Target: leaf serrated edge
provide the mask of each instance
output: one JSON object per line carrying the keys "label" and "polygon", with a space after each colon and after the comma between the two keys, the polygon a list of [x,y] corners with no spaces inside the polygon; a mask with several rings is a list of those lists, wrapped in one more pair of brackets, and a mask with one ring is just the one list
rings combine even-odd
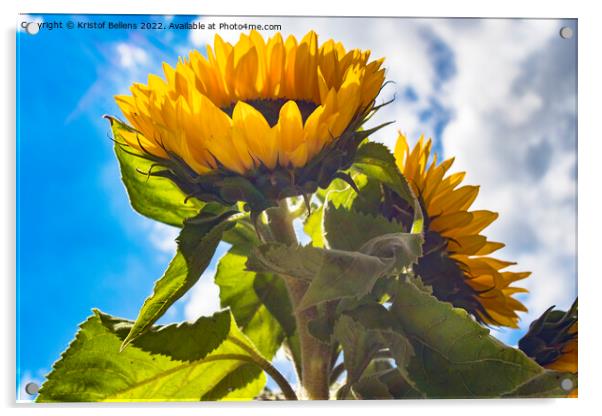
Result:
{"label": "leaf serrated edge", "polygon": [[[137,382],[130,386],[113,394],[121,394],[127,391],[158,379],[169,375],[188,367],[192,367],[213,361],[238,361],[242,363],[246,362],[258,366],[261,370],[266,371],[263,366],[266,362],[269,363],[254,346],[252,342],[239,330],[235,319],[231,311],[227,310],[230,318],[228,336],[222,340],[223,341],[202,357],[195,360],[186,360],[184,361],[175,359],[166,354],[158,353],[153,353],[138,347],[134,346],[133,347],[151,356],[157,356],[164,357],[174,362],[183,364],[172,368],[162,373]],[[39,399],[43,393],[44,385],[55,378],[54,374],[56,370],[60,370],[60,366],[69,351],[82,341],[84,326],[95,319],[97,319],[97,323],[108,333],[119,340],[119,336],[104,325],[102,321],[102,314],[115,319],[129,322],[133,322],[126,319],[115,317],[104,313],[97,308],[92,309],[93,314],[89,316],[86,320],[80,323],[76,335],[52,366],[50,372],[45,376],[46,380],[41,387],[36,402],[47,402]],[[234,353],[220,354],[208,357],[211,354],[224,343],[228,341],[236,345],[248,355]],[[185,323],[176,323],[160,327],[163,328],[175,326],[177,327]],[[226,310],[222,310],[214,313],[211,317],[200,317],[209,319],[218,314],[226,312]],[[270,368],[274,371],[279,374],[275,368]],[[56,402],[53,400],[48,400],[48,402]],[[242,340],[236,336],[242,336]],[[240,368],[240,364],[234,368]],[[275,374],[271,374],[273,378]]]}
{"label": "leaf serrated edge", "polygon": [[[133,341],[147,331],[164,313],[173,303],[183,295],[183,293],[174,300],[170,302],[166,300],[155,312],[151,314],[151,317],[146,319],[144,324],[137,325],[141,316],[140,314],[135,321],[130,332],[123,342],[119,350],[122,351]],[[199,240],[198,245],[210,238],[216,237],[213,233],[219,233],[223,234],[223,228],[232,225],[228,221],[224,221],[218,224],[217,224],[205,235]],[[155,283],[153,287],[153,292],[143,303],[141,310],[152,300],[155,295],[158,282],[162,280],[165,275],[165,272]],[[170,268],[173,262],[180,256],[184,257],[184,254],[178,249],[176,256],[171,260],[166,271]],[[173,293],[178,293],[184,286],[182,283]],[[173,299],[174,295],[169,298]]]}
{"label": "leaf serrated edge", "polygon": [[84,326],[96,318],[99,318],[99,314],[102,313],[98,308],[92,308],[93,314],[87,317],[84,321],[80,322],[77,326],[78,329],[75,336],[69,343],[66,348],[62,351],[58,359],[54,361],[49,372],[44,376],[45,380],[42,384],[35,401],[39,403],[39,399],[43,393],[45,384],[56,377],[54,375],[55,370],[59,369],[61,364],[63,360],[67,358],[67,353],[81,341],[82,333],[84,330]]}

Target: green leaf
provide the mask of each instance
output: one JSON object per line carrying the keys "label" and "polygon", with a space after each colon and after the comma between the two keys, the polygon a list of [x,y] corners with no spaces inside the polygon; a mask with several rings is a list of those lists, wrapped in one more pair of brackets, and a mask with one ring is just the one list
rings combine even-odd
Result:
{"label": "green leaf", "polygon": [[247,263],[248,268],[257,272],[270,272],[289,276],[310,281],[308,288],[298,307],[304,309],[325,301],[349,297],[360,297],[370,292],[376,281],[385,275],[397,273],[414,262],[421,254],[422,236],[415,234],[396,233],[379,236],[368,241],[357,251],[330,250],[308,246],[289,247],[279,243],[270,243],[260,246],[254,250]]}
{"label": "green leaf", "polygon": [[397,368],[391,368],[371,373],[367,370],[365,375],[357,382],[352,386],[353,394],[360,399],[376,400],[391,399],[417,399],[424,398],[423,394],[417,391],[408,384],[406,379],[403,378]]}
{"label": "green leaf", "polygon": [[340,206],[335,206],[330,200],[324,207],[324,215],[323,222],[325,233],[325,237],[329,248],[350,251],[356,251],[369,240],[385,234],[399,233],[403,232],[403,228],[401,224],[389,221],[384,217],[367,214]]}
{"label": "green leaf", "polygon": [[334,204],[337,207],[343,207],[366,213],[370,213],[379,212],[382,195],[381,182],[370,178],[364,174],[358,171],[352,171],[350,174],[354,182],[357,189],[359,189],[360,193],[356,192],[351,186],[346,184],[344,188],[340,187],[329,189],[325,196],[324,200]]}
{"label": "green leaf", "polygon": [[312,211],[307,217],[304,223],[304,232],[309,236],[314,247],[324,247],[324,234],[322,229],[323,211],[323,205],[322,205]]}
{"label": "green leaf", "polygon": [[270,274],[249,272],[245,270],[246,257],[232,253],[228,253],[220,260],[215,277],[215,282],[220,288],[220,299],[222,307],[230,307],[234,316],[246,335],[252,340],[265,357],[271,358],[279,348],[285,336],[283,328],[278,320],[270,311],[265,303],[269,303],[271,307],[279,308],[278,315],[284,318],[284,322],[291,335],[294,331],[294,320],[288,300],[286,289],[281,279]]}
{"label": "green leaf", "polygon": [[265,357],[271,358],[285,340],[296,363],[300,363],[300,354],[295,321],[285,285],[281,278],[269,273],[256,273],[246,269],[247,256],[253,247],[259,244],[255,231],[243,221],[238,221],[235,227],[224,234],[224,240],[233,245],[228,253],[222,258],[218,264],[215,281],[220,288],[220,299],[222,307],[229,307],[243,331],[255,344]]}
{"label": "green leaf", "polygon": [[498,397],[515,389],[519,386],[544,372],[541,367],[519,350],[505,345],[490,335],[488,330],[477,323],[462,309],[453,308],[451,304],[442,302],[409,282],[399,282],[391,309],[413,346],[415,355],[407,369],[409,375],[419,390],[431,398]]}
{"label": "green leaf", "polygon": [[235,226],[225,231],[222,240],[232,245],[230,252],[246,256],[250,251],[258,242],[257,234],[252,224],[247,219],[243,219],[236,222]]}
{"label": "green leaf", "polygon": [[152,295],[146,299],[130,332],[124,341],[123,348],[143,333],[160,318],[171,305],[185,294],[198,280],[203,272],[209,264],[225,230],[230,228],[235,224],[226,220],[233,213],[232,211],[216,212],[214,207],[206,205],[199,215],[186,223],[177,240],[178,244],[177,252],[163,275],[155,284]]}
{"label": "green leaf", "polygon": [[259,354],[251,343],[240,331],[228,311],[219,312],[211,317],[202,317],[194,323],[184,323],[154,327],[134,341],[128,350],[120,352],[120,345],[134,323],[95,311],[94,315],[81,325],[75,339],[54,365],[40,391],[37,402],[117,401],[197,401],[201,399],[252,399],[260,392],[265,384],[265,375],[259,371],[250,369],[249,363],[254,363],[254,355]]}
{"label": "green leaf", "polygon": [[247,269],[253,271],[263,273],[274,273],[283,275],[287,275],[306,280],[311,280],[319,270],[323,255],[320,249],[309,246],[305,247],[302,246],[290,247],[280,243],[272,242],[260,245],[253,249],[248,258],[246,265]]}
{"label": "green leaf", "polygon": [[[304,224],[304,231],[310,238],[314,247],[325,247],[325,236],[327,233],[324,222],[324,208],[331,204],[338,209],[346,208],[355,212],[368,213],[378,212],[380,203],[381,194],[380,185],[377,181],[368,179],[366,175],[356,172],[351,176],[356,186],[360,191],[359,195],[351,186],[340,180],[333,181],[330,187],[326,190],[318,190],[322,193],[318,199],[323,202],[306,217]],[[333,224],[331,231],[337,226]],[[331,248],[339,248],[332,245]]]}
{"label": "green leaf", "polygon": [[562,388],[562,382],[569,379],[572,389],[577,387],[577,374],[547,370],[546,371],[532,378],[509,393],[506,394],[502,397],[525,398],[560,398],[565,397],[571,392]]}
{"label": "green leaf", "polygon": [[122,181],[126,188],[131,205],[137,212],[144,216],[173,226],[182,227],[185,220],[198,214],[204,203],[192,197],[186,202],[186,195],[169,179],[157,176],[146,175],[152,168],[153,162],[135,155],[135,150],[124,145],[125,141],[122,136],[122,130],[132,130],[130,127],[113,117],[107,117],[110,121],[115,143],[114,148],[120,167]]}
{"label": "green leaf", "polygon": [[335,322],[334,332],[334,336],[340,344],[343,350],[345,367],[347,374],[348,383],[352,384],[358,381],[373,358],[375,353],[385,347],[385,341],[378,330],[367,329],[359,322],[347,315],[343,315]]}
{"label": "green leaf", "polygon": [[363,378],[352,385],[354,396],[362,400],[379,400],[394,399],[386,383],[382,381],[380,377],[383,374],[375,373]]}
{"label": "green leaf", "polygon": [[[366,377],[370,376],[370,371],[366,371],[369,365],[374,365],[377,353],[385,353],[395,361],[400,376],[404,379],[405,391],[410,390],[415,391],[409,386],[412,384],[406,370],[414,354],[412,345],[390,311],[380,304],[375,302],[363,304],[352,310],[346,312],[336,321],[334,335],[341,345],[344,355],[344,362],[347,373],[347,385],[353,389],[364,390],[362,398],[388,398],[379,396],[367,397],[371,394],[382,394],[383,387],[387,384],[381,381],[382,385],[373,392],[366,391]],[[373,380],[377,385],[380,380]],[[389,396],[394,397],[390,391]]]}
{"label": "green leaf", "polygon": [[405,199],[414,209],[414,219],[412,229],[412,233],[421,233],[423,228],[423,217],[420,205],[405,178],[400,172],[396,165],[394,156],[385,145],[378,143],[366,141],[358,148],[353,167],[363,173],[370,178],[375,179],[387,185],[401,197]]}
{"label": "green leaf", "polygon": [[248,400],[257,396],[262,390],[266,383],[265,377],[261,369],[255,364],[248,363],[242,365],[235,370],[231,372],[225,377],[214,387],[201,397],[201,401],[225,401]]}

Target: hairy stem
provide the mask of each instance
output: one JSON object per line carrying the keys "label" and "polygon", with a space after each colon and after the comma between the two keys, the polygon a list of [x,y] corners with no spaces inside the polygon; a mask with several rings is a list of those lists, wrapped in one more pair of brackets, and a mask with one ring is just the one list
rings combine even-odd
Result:
{"label": "hairy stem", "polygon": [[[283,275],[293,308],[299,337],[301,353],[301,370],[300,379],[305,399],[316,400],[329,400],[329,379],[331,348],[329,344],[320,341],[309,333],[308,328],[309,322],[317,318],[317,307],[312,307],[299,311],[298,306],[307,289],[307,282],[292,276]],[[298,244],[292,222],[292,217],[287,206],[286,201],[282,201],[279,207],[269,210],[268,214],[269,226],[276,241],[289,245]]]}
{"label": "hairy stem", "polygon": [[243,342],[233,337],[229,337],[229,340],[233,342],[246,351],[247,351],[252,358],[252,362],[265,371],[278,385],[287,400],[298,400],[296,393],[294,391],[284,376],[268,361],[258,354],[251,348],[250,348]]}

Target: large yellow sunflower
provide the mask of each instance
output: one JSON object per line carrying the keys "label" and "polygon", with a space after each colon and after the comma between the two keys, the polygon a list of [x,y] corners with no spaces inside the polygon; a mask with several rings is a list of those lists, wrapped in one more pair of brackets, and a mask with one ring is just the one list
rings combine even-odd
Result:
{"label": "large yellow sunflower", "polygon": [[516,327],[519,319],[516,311],[526,311],[525,306],[511,296],[527,290],[511,285],[516,281],[528,277],[530,272],[502,271],[514,263],[500,260],[490,256],[505,244],[489,241],[481,232],[497,218],[499,214],[484,210],[468,211],[479,192],[479,186],[460,185],[466,173],[462,172],[446,175],[453,163],[454,158],[438,163],[436,154],[431,158],[432,141],[421,138],[411,151],[404,135],[399,135],[395,150],[396,164],[418,197],[425,215],[425,243],[423,249],[424,255],[414,268],[426,283],[432,286],[434,295],[468,311],[480,321],[492,325]]}
{"label": "large yellow sunflower", "polygon": [[329,40],[319,47],[316,33],[311,31],[299,42],[291,35],[285,41],[279,33],[266,41],[256,30],[247,35],[243,34],[235,45],[223,41],[219,35],[215,36],[214,48],[207,46],[205,55],[195,50],[177,63],[175,69],[164,62],[165,80],[155,75],[149,75],[147,84],[133,84],[130,95],[117,96],[116,101],[127,119],[136,131],[123,135],[127,145],[165,160],[172,154],[177,155],[195,172],[201,175],[213,172],[219,168],[240,174],[245,174],[259,167],[273,169],[304,166],[326,146],[341,136],[359,115],[365,115],[382,87],[384,79],[383,59],[368,62],[370,51],[346,50],[342,44]]}

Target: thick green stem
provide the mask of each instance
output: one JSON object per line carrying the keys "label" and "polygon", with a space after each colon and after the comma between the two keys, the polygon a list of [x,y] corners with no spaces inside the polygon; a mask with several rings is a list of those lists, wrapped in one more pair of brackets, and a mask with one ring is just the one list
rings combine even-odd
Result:
{"label": "thick green stem", "polygon": [[[304,398],[314,400],[329,400],[329,380],[331,349],[330,345],[320,341],[309,333],[308,328],[309,322],[317,318],[317,309],[312,307],[299,311],[298,306],[307,289],[307,283],[299,278],[283,275],[294,311],[299,338],[301,353],[301,373],[300,378]],[[298,244],[292,223],[292,219],[285,201],[281,201],[280,207],[269,210],[268,219],[273,238],[279,242],[289,245]]]}

